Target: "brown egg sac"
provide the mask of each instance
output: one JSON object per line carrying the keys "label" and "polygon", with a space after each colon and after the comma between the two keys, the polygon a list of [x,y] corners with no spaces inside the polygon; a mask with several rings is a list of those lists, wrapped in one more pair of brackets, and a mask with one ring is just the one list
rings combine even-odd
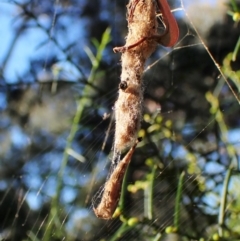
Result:
{"label": "brown egg sac", "polygon": [[100,202],[96,208],[93,208],[95,214],[98,218],[105,219],[111,219],[116,208],[121,194],[121,188],[124,176],[125,173],[129,163],[137,145],[140,140],[137,140],[137,141],[134,145],[128,152],[125,156],[118,164],[111,174],[104,187],[103,193]]}
{"label": "brown egg sac", "polygon": [[143,0],[138,1],[134,0],[128,4],[128,26],[129,32],[126,39],[126,45],[122,47],[116,48],[113,50],[123,52],[121,60],[122,66],[122,72],[118,98],[115,104],[115,117],[116,121],[115,128],[115,132],[114,153],[121,153],[132,146],[135,142],[137,138],[137,134],[139,129],[142,116],[143,90],[142,81],[142,76],[146,59],[153,53],[157,45],[156,41],[152,40],[146,40],[133,47],[129,48],[125,46],[130,46],[146,36],[157,35],[157,22],[155,14],[156,7],[154,1],[150,0],[142,1]]}

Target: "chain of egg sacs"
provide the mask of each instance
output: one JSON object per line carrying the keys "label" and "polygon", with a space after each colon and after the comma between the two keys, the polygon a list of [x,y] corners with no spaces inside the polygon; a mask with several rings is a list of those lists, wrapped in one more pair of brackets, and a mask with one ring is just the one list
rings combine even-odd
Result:
{"label": "chain of egg sacs", "polygon": [[[128,7],[128,28],[129,32],[126,41],[126,45],[122,47],[118,47],[114,48],[114,52],[122,52],[122,68],[121,81],[119,85],[119,94],[118,99],[115,104],[115,116],[116,120],[113,165],[114,169],[107,180],[103,189],[100,203],[93,209],[97,217],[104,219],[110,219],[116,209],[121,193],[121,187],[124,175],[136,147],[141,138],[137,138],[138,131],[140,127],[140,123],[142,116],[143,93],[142,78],[145,62],[149,56],[153,53],[156,47],[157,43],[167,47],[173,46],[177,42],[179,34],[178,26],[166,0],[158,0],[159,8],[162,14],[162,18],[165,25],[165,30],[162,35],[158,35],[157,30],[157,23],[155,15],[156,6],[154,0],[130,0]],[[121,161],[120,160],[121,155],[126,149],[130,149]]]}
{"label": "chain of egg sacs", "polygon": [[[122,62],[122,68],[121,81],[119,85],[119,94],[118,99],[115,104],[115,116],[116,120],[115,135],[113,163],[114,168],[105,184],[103,189],[100,203],[95,207],[93,209],[97,218],[107,219],[111,218],[117,206],[121,192],[121,187],[124,175],[136,147],[140,139],[136,137],[140,127],[140,123],[142,116],[143,88],[142,83],[142,78],[145,61],[155,49],[157,44],[155,40],[145,41],[128,50],[123,47],[116,48],[121,52],[123,52],[121,60]],[[155,16],[155,3],[151,0],[143,1],[135,0],[131,0],[128,6],[128,25],[129,33],[126,39],[126,46],[129,46],[138,42],[140,37],[147,36],[151,36],[156,33],[156,28],[157,24]],[[129,150],[120,162],[121,155],[127,148]]]}

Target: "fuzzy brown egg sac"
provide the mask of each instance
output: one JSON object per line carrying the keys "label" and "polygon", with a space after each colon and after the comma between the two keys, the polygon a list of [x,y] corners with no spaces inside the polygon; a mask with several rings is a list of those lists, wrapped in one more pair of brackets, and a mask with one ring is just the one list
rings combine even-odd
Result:
{"label": "fuzzy brown egg sac", "polygon": [[[120,154],[133,146],[137,138],[137,135],[139,130],[142,117],[143,91],[142,78],[145,62],[149,56],[153,53],[158,43],[152,39],[144,38],[148,36],[152,36],[157,34],[157,23],[155,15],[156,6],[155,5],[155,1],[151,0],[131,0],[128,6],[128,26],[129,32],[126,38],[126,45],[122,47],[116,48],[116,51],[122,52],[122,56],[121,60],[122,68],[121,79],[118,98],[115,104],[115,117],[116,121],[115,128],[115,134],[114,151],[115,155]],[[134,47],[129,48],[126,46],[131,46],[132,44]]]}

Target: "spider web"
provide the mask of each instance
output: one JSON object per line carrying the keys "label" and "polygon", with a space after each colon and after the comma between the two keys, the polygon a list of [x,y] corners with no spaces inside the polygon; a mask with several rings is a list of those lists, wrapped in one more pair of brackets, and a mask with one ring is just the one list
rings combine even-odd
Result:
{"label": "spider web", "polygon": [[[109,170],[114,133],[113,105],[117,97],[120,72],[120,55],[112,53],[112,47],[124,45],[124,31],[126,34],[125,6],[128,2],[106,1],[57,1],[53,2],[43,1],[8,1],[0,3],[3,10],[0,32],[4,35],[1,51],[0,105],[1,109],[0,130],[0,208],[1,212],[0,240],[166,240],[197,240],[223,237],[227,240],[240,239],[238,219],[239,207],[239,176],[238,172],[239,146],[239,64],[238,60],[232,61],[233,52],[239,37],[239,28],[226,13],[228,8],[221,1],[176,1],[174,5],[181,35],[178,44],[171,50],[160,46],[147,62],[144,78],[144,113],[140,135],[144,138],[136,150],[124,181],[120,203],[122,215],[109,221],[97,219],[91,209],[93,196],[101,192]],[[103,55],[96,57],[99,52],[105,40]],[[106,29],[111,26],[111,35]],[[107,41],[110,34],[113,41]]]}

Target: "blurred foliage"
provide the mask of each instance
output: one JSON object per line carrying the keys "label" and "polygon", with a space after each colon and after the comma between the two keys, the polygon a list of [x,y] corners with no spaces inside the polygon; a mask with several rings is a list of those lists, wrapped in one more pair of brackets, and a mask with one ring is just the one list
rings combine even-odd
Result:
{"label": "blurred foliage", "polygon": [[[146,70],[144,77],[145,85],[144,115],[139,136],[143,136],[143,141],[139,144],[124,180],[121,199],[113,220],[106,221],[96,219],[91,209],[91,198],[104,182],[108,168],[105,168],[114,138],[114,127],[108,126],[114,121],[110,115],[116,99],[121,68],[119,63],[120,55],[113,55],[112,48],[123,44],[126,31],[125,10],[126,2],[116,1],[92,1],[82,0],[36,1],[8,1],[0,4],[11,8],[14,14],[9,14],[12,37],[1,54],[0,71],[0,207],[1,218],[0,227],[0,240],[36,240],[75,240],[155,240],[240,240],[239,223],[240,202],[239,197],[239,149],[240,115],[238,98],[240,89],[239,24],[239,2],[234,0],[229,1],[229,9],[223,22],[214,24],[205,36],[206,45],[216,61],[212,61],[191,25],[184,18],[178,19],[182,39],[174,50],[164,55],[167,51],[160,46],[148,62],[156,64]],[[24,40],[26,50],[33,44],[28,37],[34,35],[35,48],[28,59],[24,70],[12,77],[13,65],[19,59],[11,59],[19,50],[18,45]],[[218,66],[220,66],[225,76],[219,75]],[[228,88],[224,76],[232,88]]]}

